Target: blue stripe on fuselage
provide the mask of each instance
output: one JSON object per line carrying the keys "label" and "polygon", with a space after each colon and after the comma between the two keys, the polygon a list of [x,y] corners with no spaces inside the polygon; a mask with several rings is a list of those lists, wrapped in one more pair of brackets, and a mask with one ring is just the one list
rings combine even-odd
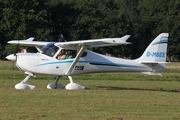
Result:
{"label": "blue stripe on fuselage", "polygon": [[[60,60],[62,61],[50,62],[45,63],[41,64],[36,65],[38,66],[41,66],[53,64],[59,64],[72,63],[74,61],[72,60]],[[87,63],[89,62],[80,60],[78,62],[83,63]]]}
{"label": "blue stripe on fuselage", "polygon": [[[78,63],[88,63],[92,65],[98,65],[109,66],[124,67],[130,67],[143,68],[143,66],[139,66],[128,64],[118,64],[110,62],[103,62],[89,61],[79,60]],[[62,64],[71,63],[74,61],[72,60],[61,60],[63,61],[49,62],[37,65],[38,66],[43,66],[53,64]]]}

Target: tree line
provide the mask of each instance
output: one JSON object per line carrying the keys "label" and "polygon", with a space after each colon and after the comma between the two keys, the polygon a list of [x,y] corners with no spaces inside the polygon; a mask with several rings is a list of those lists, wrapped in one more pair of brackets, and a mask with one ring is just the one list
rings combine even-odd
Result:
{"label": "tree line", "polygon": [[7,49],[11,49],[11,53],[13,51],[7,43],[7,41],[14,39],[26,39],[30,37],[35,37],[35,40],[42,41],[58,41],[58,35],[62,34],[67,41],[80,40],[100,38],[115,37],[121,37],[127,34],[132,36],[127,40],[133,44],[130,45],[112,46],[100,48],[91,48],[95,51],[106,54],[106,53],[110,54],[114,56],[123,57],[134,59],[142,55],[142,54],[151,41],[159,34],[165,32],[169,33],[169,37],[168,50],[167,54],[168,56],[168,60],[172,61],[173,56],[176,56],[179,60],[180,56],[180,41],[179,43],[180,36],[179,32],[180,28],[180,1],[178,0],[132,0],[50,0],[52,1],[44,0],[0,0],[0,37],[1,41],[0,48],[0,59],[4,59],[7,54]]}

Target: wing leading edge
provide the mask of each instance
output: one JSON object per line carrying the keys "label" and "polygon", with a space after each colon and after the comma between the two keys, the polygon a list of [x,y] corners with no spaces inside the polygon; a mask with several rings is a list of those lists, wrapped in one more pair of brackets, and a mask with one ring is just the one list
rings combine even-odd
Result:
{"label": "wing leading edge", "polygon": [[109,38],[97,39],[85,40],[81,40],[69,42],[59,42],[54,44],[58,47],[59,47],[67,49],[79,49],[82,45],[86,45],[88,47],[101,47],[113,45],[127,44],[131,44],[130,43],[125,41],[130,37],[130,35],[126,35],[120,38]]}

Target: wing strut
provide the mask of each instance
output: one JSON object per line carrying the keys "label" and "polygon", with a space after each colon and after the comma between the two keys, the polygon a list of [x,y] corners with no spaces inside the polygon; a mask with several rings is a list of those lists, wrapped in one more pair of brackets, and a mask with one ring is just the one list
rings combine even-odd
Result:
{"label": "wing strut", "polygon": [[70,75],[75,66],[83,53],[86,49],[88,47],[84,44],[83,44],[77,55],[68,69],[65,74],[66,75]]}

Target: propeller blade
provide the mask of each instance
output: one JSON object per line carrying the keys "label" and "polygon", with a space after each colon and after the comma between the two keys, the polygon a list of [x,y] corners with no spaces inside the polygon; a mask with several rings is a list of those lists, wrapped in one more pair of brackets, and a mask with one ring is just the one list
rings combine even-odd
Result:
{"label": "propeller blade", "polygon": [[14,52],[14,56],[16,56],[16,52],[17,54],[19,50],[19,43],[18,43]]}
{"label": "propeller blade", "polygon": [[15,60],[16,62],[17,60],[17,54],[19,51],[19,41],[18,39],[18,43],[14,52]]}

